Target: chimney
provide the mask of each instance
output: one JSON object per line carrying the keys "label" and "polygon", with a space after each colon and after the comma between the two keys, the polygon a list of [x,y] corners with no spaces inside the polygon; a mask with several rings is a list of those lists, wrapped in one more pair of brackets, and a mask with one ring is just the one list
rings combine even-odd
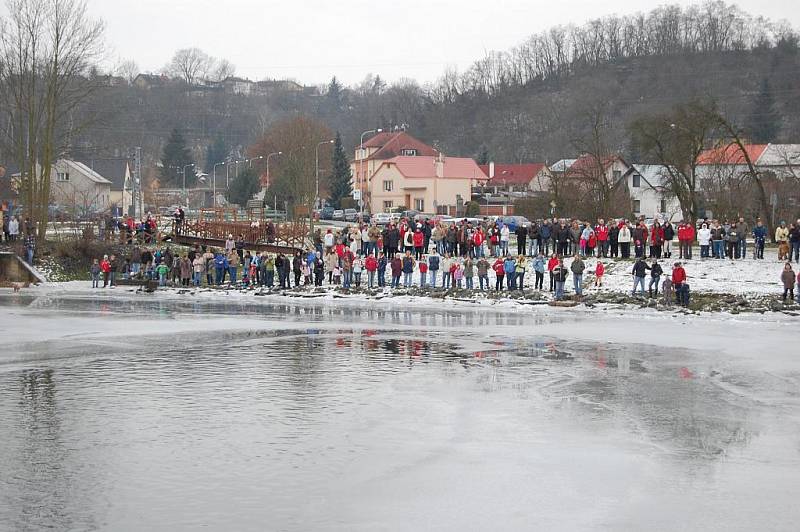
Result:
{"label": "chimney", "polygon": [[488,175],[489,179],[492,179],[494,177],[495,165],[493,161],[490,161],[489,164],[489,168]]}

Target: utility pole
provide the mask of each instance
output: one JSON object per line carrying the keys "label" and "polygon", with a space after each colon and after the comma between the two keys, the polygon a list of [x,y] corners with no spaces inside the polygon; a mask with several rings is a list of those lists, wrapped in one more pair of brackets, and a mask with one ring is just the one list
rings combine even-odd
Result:
{"label": "utility pole", "polygon": [[132,191],[133,213],[134,219],[140,219],[143,209],[141,207],[143,203],[141,184],[141,165],[142,147],[136,147],[134,153],[134,161],[133,178]]}

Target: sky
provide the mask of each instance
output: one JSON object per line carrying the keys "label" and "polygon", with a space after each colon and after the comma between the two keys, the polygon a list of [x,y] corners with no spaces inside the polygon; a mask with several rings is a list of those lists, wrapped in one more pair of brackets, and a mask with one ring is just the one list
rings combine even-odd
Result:
{"label": "sky", "polygon": [[[489,51],[508,49],[522,42],[530,35],[555,25],[578,24],[590,19],[614,13],[622,15],[648,10],[663,4],[663,0],[411,0],[400,2],[382,2],[375,0],[282,0],[87,0],[91,14],[106,22],[107,61],[109,65],[124,59],[134,59],[143,72],[158,72],[178,48],[197,47],[213,56],[227,59],[234,64],[238,75],[255,80],[267,78],[292,78],[309,85],[324,83],[334,75],[347,84],[356,84],[371,72],[391,81],[404,77],[413,78],[422,83],[436,80],[446,68],[454,67],[462,70]],[[794,0],[738,0],[737,4],[747,12],[775,20],[786,19],[800,28],[800,9],[788,9]],[[692,0],[676,0],[681,5],[696,3]]]}

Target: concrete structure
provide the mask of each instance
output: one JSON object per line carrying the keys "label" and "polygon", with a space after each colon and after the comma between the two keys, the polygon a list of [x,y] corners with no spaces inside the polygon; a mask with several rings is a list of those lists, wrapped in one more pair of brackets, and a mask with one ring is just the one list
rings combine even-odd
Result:
{"label": "concrete structure", "polygon": [[52,166],[51,193],[51,200],[56,204],[79,215],[102,212],[110,208],[111,202],[111,190],[112,182],[82,163],[65,159],[60,159]]}
{"label": "concrete structure", "polygon": [[368,192],[371,212],[383,212],[392,211],[399,208],[416,210],[420,212],[450,214],[462,208],[464,203],[470,201],[473,186],[485,184],[488,178],[471,158],[446,157],[440,154],[436,156],[422,156],[402,155],[382,161],[370,178]]}
{"label": "concrete structure", "polygon": [[37,284],[47,282],[46,278],[36,269],[29,265],[16,254],[9,252],[0,252],[0,286],[7,286],[12,283],[31,284]]}

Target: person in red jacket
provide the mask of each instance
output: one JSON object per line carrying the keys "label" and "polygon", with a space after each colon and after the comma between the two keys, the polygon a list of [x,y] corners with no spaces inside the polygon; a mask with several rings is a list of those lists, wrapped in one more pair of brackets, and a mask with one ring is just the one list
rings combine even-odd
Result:
{"label": "person in red jacket", "polygon": [[504,262],[502,258],[498,257],[492,266],[493,271],[495,272],[496,278],[496,291],[503,291],[503,282],[505,273],[504,270]]}
{"label": "person in red jacket", "polygon": [[689,302],[689,288],[686,282],[687,276],[685,271],[680,262],[676,262],[672,271],[671,279],[674,291],[678,300],[678,303],[684,306],[688,306]]}
{"label": "person in red jacket", "polygon": [[418,260],[420,275],[420,287],[425,289],[427,282],[428,265],[427,260],[423,260],[422,255]]}
{"label": "person in red jacket", "polygon": [[604,264],[602,262],[598,261],[595,272],[595,287],[602,287],[602,281],[605,270]]}
{"label": "person in red jacket", "polygon": [[548,261],[547,268],[549,273],[550,285],[549,291],[553,292],[555,288],[555,280],[553,272],[554,268],[558,265],[559,261],[557,254],[554,253]]}
{"label": "person in red jacket", "polygon": [[365,260],[364,266],[367,271],[368,275],[368,288],[373,288],[375,283],[376,272],[378,267],[378,263],[377,259],[374,254],[369,254]]}
{"label": "person in red jacket", "polygon": [[650,258],[655,258],[660,259],[662,254],[662,248],[664,241],[664,230],[660,223],[656,221],[653,226],[650,237]]}
{"label": "person in red jacket", "polygon": [[424,247],[424,235],[419,227],[413,234],[413,242],[415,254],[415,257],[418,263],[422,258]]}
{"label": "person in red jacket", "polygon": [[106,288],[108,286],[110,275],[111,270],[111,266],[108,255],[105,255],[100,263],[100,268],[102,272],[103,276],[103,288]]}
{"label": "person in red jacket", "polygon": [[474,253],[476,258],[484,257],[484,252],[483,245],[485,241],[485,236],[482,229],[479,226],[473,235],[473,245]]}
{"label": "person in red jacket", "polygon": [[598,257],[606,257],[608,253],[609,228],[603,219],[600,219],[598,224],[595,229],[595,233],[597,241],[598,249]]}

